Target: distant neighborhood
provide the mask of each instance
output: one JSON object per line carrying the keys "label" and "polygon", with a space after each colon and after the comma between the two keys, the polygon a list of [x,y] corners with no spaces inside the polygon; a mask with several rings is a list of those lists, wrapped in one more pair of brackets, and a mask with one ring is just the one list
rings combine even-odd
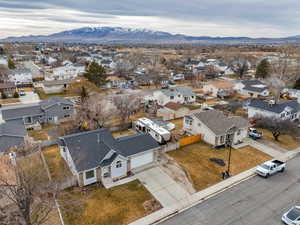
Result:
{"label": "distant neighborhood", "polygon": [[[300,68],[298,52],[290,46],[257,45],[205,46],[150,46],[79,44],[33,43],[4,42],[0,47],[0,197],[18,188],[26,191],[22,200],[31,199],[29,212],[32,222],[27,224],[83,225],[87,224],[130,225],[145,224],[146,219],[150,224],[203,200],[202,191],[216,189],[221,185],[243,176],[251,177],[260,164],[284,157],[298,151],[300,147]],[[0,202],[10,213],[19,213],[13,197]]]}

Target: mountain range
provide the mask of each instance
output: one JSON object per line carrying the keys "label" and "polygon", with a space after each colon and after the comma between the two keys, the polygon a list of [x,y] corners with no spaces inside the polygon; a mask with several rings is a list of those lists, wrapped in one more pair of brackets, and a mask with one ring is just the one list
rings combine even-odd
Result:
{"label": "mountain range", "polygon": [[295,42],[300,43],[300,35],[296,36],[281,38],[260,38],[238,37],[223,37],[195,36],[191,36],[180,34],[172,34],[167,32],[155,31],[144,29],[137,29],[117,27],[82,27],[84,28],[75,29],[47,35],[33,35],[17,37],[10,37],[0,40],[0,42],[54,42],[77,43],[85,43],[108,44],[169,44],[192,43],[201,43],[205,44],[220,43],[225,43],[233,44],[244,43],[269,44],[274,43]]}

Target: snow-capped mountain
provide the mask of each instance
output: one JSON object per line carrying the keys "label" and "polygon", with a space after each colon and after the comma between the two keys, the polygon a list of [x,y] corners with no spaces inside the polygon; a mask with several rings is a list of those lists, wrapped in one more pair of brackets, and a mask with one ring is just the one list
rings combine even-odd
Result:
{"label": "snow-capped mountain", "polygon": [[31,42],[67,42],[72,43],[95,43],[112,44],[116,43],[125,44],[136,44],[141,43],[158,44],[193,43],[225,43],[258,42],[265,43],[282,41],[283,39],[252,38],[244,37],[212,37],[204,36],[196,37],[178,34],[173,34],[165,32],[148,30],[146,29],[137,29],[117,27],[84,27],[78,29],[70,30],[52,34],[50,35],[34,35],[18,37],[11,37],[1,40],[0,41]]}

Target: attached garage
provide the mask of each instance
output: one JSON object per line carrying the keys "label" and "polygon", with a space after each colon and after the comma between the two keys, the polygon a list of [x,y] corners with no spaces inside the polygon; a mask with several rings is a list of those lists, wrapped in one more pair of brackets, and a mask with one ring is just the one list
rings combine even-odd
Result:
{"label": "attached garage", "polygon": [[138,156],[133,156],[131,159],[131,169],[132,169],[143,166],[147,164],[152,163],[154,160],[154,155],[153,151],[149,152],[148,152]]}

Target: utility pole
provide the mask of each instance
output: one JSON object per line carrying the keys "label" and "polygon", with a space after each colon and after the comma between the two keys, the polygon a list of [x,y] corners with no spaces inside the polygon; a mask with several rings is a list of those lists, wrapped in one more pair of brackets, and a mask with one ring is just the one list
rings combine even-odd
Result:
{"label": "utility pole", "polygon": [[231,159],[232,149],[232,145],[234,137],[235,131],[236,131],[236,127],[233,127],[229,129],[228,130],[226,133],[226,141],[225,141],[227,149],[229,147],[228,161],[227,163],[228,165],[227,170],[223,175],[223,179],[225,179],[229,177],[230,177],[230,169]]}

